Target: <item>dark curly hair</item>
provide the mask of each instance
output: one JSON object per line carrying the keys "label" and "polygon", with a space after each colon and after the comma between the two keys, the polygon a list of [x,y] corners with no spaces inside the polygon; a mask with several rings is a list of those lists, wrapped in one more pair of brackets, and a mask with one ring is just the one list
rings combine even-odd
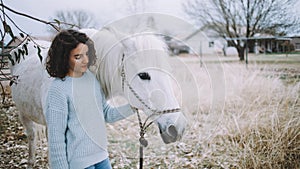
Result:
{"label": "dark curly hair", "polygon": [[69,70],[69,59],[71,50],[72,50],[77,47],[78,44],[82,43],[87,45],[88,47],[88,54],[89,60],[88,67],[92,65],[96,62],[96,54],[93,41],[85,34],[77,31],[76,30],[68,29],[69,30],[64,30],[57,34],[53,40],[49,50],[48,53],[46,64],[46,69],[50,76],[53,77],[57,77],[63,79],[64,79],[67,74]]}

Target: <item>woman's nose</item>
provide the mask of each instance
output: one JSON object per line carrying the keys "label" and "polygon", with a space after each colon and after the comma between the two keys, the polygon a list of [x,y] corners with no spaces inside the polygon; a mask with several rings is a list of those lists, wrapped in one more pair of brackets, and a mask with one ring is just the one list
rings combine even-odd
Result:
{"label": "woman's nose", "polygon": [[87,64],[89,62],[89,58],[88,55],[84,55],[83,59],[83,63]]}

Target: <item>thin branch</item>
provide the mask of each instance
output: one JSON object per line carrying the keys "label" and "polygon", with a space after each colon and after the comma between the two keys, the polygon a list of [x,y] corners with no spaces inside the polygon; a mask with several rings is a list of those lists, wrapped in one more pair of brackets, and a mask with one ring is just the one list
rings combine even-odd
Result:
{"label": "thin branch", "polygon": [[34,44],[40,47],[42,47],[42,46],[35,42],[35,41],[32,37],[32,36],[27,33],[20,28],[18,26],[6,13],[5,15],[17,29],[21,32],[27,36],[24,38],[20,44],[22,44],[26,39],[30,39]]}
{"label": "thin branch", "polygon": [[59,31],[59,28],[55,25],[50,22],[42,20],[38,18],[22,13],[14,10],[6,6],[2,3],[1,2],[0,6],[18,15],[23,16],[36,21],[49,25],[55,29],[55,30]]}

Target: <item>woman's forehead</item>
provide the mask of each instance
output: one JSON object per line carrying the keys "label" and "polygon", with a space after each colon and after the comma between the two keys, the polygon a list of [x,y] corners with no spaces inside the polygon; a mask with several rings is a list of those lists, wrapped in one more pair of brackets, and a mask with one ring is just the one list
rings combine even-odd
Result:
{"label": "woman's forehead", "polygon": [[88,51],[88,46],[86,44],[80,43],[79,43],[76,48],[75,48],[70,52],[73,54],[84,53]]}

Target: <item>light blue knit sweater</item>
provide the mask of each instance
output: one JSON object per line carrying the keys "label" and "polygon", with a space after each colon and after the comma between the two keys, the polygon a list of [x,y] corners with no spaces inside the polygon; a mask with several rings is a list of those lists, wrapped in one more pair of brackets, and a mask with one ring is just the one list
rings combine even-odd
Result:
{"label": "light blue knit sweater", "polygon": [[[78,78],[66,77],[64,81],[58,78],[53,81],[49,89],[45,107],[45,114],[47,123],[48,137],[49,155],[50,169],[82,169],[108,158],[106,131],[104,121],[109,122],[114,122],[125,118],[134,113],[133,112],[128,104],[117,108],[112,107],[107,104],[102,91],[100,85],[91,72],[87,71],[82,77]],[[94,87],[94,95],[90,96],[84,93],[89,88]],[[83,91],[75,93],[77,90],[74,84],[82,84],[77,86]],[[86,104],[82,106],[78,103]],[[78,100],[78,94],[81,95]],[[98,114],[99,118],[95,118]],[[95,107],[95,102],[97,102]],[[85,103],[90,103],[89,105]]]}

